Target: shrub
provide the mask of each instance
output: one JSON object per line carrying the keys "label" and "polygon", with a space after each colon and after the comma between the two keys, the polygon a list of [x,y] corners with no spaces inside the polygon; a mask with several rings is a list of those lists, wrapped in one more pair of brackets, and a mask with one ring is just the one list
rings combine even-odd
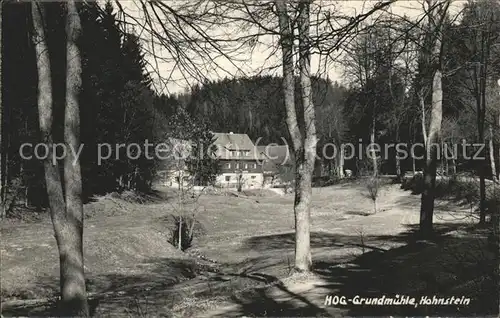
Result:
{"label": "shrub", "polygon": [[423,174],[419,173],[418,173],[413,176],[414,177],[408,178],[404,178],[401,187],[405,190],[411,190],[413,194],[421,194],[423,190]]}
{"label": "shrub", "polygon": [[194,238],[198,235],[202,235],[201,227],[198,221],[194,217],[190,216],[180,216],[172,215],[174,225],[171,230],[171,235],[168,242],[177,248],[179,247],[179,237],[181,241],[181,247],[182,252],[192,247]]}

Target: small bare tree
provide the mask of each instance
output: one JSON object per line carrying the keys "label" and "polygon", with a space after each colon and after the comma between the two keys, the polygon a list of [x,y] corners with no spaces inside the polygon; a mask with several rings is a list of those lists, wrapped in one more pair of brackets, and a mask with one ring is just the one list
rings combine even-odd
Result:
{"label": "small bare tree", "polygon": [[372,200],[374,208],[374,213],[377,213],[377,201],[380,191],[380,181],[378,177],[374,176],[369,179],[369,180],[366,186],[368,193],[368,197]]}
{"label": "small bare tree", "polygon": [[200,196],[204,193],[204,188],[200,189],[196,189],[196,184],[202,184],[205,186],[212,185],[220,171],[219,161],[215,158],[215,151],[212,146],[213,136],[208,130],[204,123],[200,123],[193,120],[185,110],[179,110],[170,121],[170,126],[176,128],[171,131],[170,146],[173,151],[171,160],[169,160],[170,170],[174,172],[177,180],[177,201],[173,208],[177,213],[174,221],[175,225],[172,239],[172,243],[177,246],[180,251],[189,248],[194,237],[194,229],[197,222],[196,217],[199,212],[201,207],[198,203]]}

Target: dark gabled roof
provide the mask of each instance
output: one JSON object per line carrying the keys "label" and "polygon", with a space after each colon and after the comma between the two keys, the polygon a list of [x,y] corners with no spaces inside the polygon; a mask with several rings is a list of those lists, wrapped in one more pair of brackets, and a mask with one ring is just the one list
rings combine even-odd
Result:
{"label": "dark gabled roof", "polygon": [[[234,160],[263,160],[266,158],[258,152],[256,147],[247,134],[223,133],[213,133],[215,140],[213,144],[217,147],[217,154],[219,159]],[[231,156],[231,151],[243,151],[243,155],[235,156]]]}
{"label": "dark gabled roof", "polygon": [[216,139],[213,144],[222,146],[229,150],[251,150],[255,147],[253,143],[247,134],[222,133],[214,133],[214,138]]}

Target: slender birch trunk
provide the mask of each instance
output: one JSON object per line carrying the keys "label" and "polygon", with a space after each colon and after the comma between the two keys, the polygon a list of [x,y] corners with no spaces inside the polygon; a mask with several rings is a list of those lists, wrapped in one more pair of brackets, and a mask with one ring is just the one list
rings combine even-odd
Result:
{"label": "slender birch trunk", "polygon": [[493,135],[493,129],[491,125],[489,127],[490,138],[489,139],[489,154],[490,164],[492,176],[493,181],[497,182],[498,181],[496,169],[494,154]]}
{"label": "slender birch trunk", "polygon": [[371,146],[372,144],[370,151],[371,149],[371,156],[373,168],[373,176],[376,177],[377,177],[378,173],[378,167],[377,156],[376,152],[374,148],[375,140],[375,118],[374,116],[372,123],[372,128],[370,138]]}
{"label": "slender birch trunk", "polygon": [[342,179],[345,177],[344,172],[344,156],[342,147],[340,142],[339,141],[339,146],[338,151],[336,155],[336,174],[338,178]]}
{"label": "slender birch trunk", "polygon": [[420,229],[424,238],[430,235],[433,229],[433,222],[434,202],[435,196],[434,192],[436,179],[437,157],[436,141],[439,140],[441,133],[442,109],[442,74],[440,69],[435,71],[433,83],[433,91],[432,98],[433,100],[431,120],[428,137],[426,165],[424,171],[424,188],[421,200],[420,223]]}
{"label": "slender birch trunk", "polygon": [[443,96],[442,81],[442,63],[441,59],[442,51],[442,22],[435,23],[444,17],[450,2],[443,3],[439,6],[445,8],[433,8],[435,3],[435,0],[428,0],[429,8],[432,8],[429,14],[429,25],[434,27],[435,37],[432,50],[431,64],[433,72],[431,117],[427,141],[426,153],[427,157],[424,172],[424,177],[423,190],[421,199],[420,222],[420,232],[423,237],[429,237],[433,231],[433,218],[435,194],[436,173],[438,149],[436,149],[436,145],[438,145],[441,138],[442,114],[442,100]]}

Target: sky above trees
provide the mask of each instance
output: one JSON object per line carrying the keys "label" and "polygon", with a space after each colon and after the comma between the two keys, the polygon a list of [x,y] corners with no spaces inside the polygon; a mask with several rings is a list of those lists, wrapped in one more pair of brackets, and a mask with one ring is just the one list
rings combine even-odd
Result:
{"label": "sky above trees", "polygon": [[[118,1],[126,13],[125,19],[134,30],[140,34],[146,52],[147,68],[151,71],[155,90],[164,93],[179,93],[185,91],[190,86],[205,79],[216,80],[226,77],[251,75],[281,75],[281,70],[277,48],[277,38],[270,35],[262,36],[254,49],[241,50],[232,52],[230,59],[216,54],[212,55],[213,63],[208,63],[206,58],[202,60],[194,52],[188,52],[198,68],[205,68],[200,72],[203,76],[190,74],[180,64],[175,55],[168,52],[151,34],[147,25],[143,7],[140,0]],[[379,2],[371,0],[365,1],[360,0],[342,1],[318,0],[317,2],[326,9],[346,15],[353,16],[365,13]],[[373,15],[370,19],[375,19],[381,14],[389,12],[394,15],[399,16],[418,17],[424,14],[421,0],[399,0],[388,8]],[[326,64],[317,54],[312,54],[312,73],[324,77],[328,76],[331,80],[343,82],[341,66],[331,62]],[[235,30],[234,26],[229,27],[211,27],[207,32],[222,38],[229,38],[239,36],[243,30]],[[466,1],[457,0],[452,3],[449,11],[451,16],[458,14]],[[173,8],[181,8],[196,2],[193,0],[188,1],[169,1],[169,5]],[[98,1],[104,4],[106,1]],[[154,24],[160,29],[160,25]],[[245,32],[255,32],[249,30]]]}

